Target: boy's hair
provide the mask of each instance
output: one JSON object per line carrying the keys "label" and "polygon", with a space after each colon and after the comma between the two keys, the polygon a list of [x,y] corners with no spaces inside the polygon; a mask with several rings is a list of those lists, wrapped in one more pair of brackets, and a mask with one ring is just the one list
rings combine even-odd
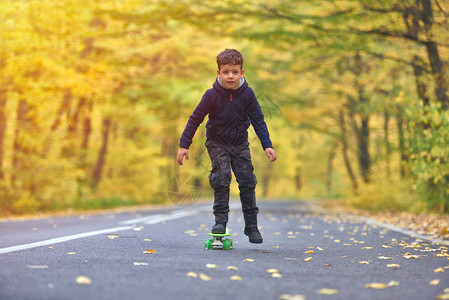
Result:
{"label": "boy's hair", "polygon": [[243,67],[243,58],[242,54],[238,51],[234,49],[227,49],[223,51],[217,56],[217,65],[219,70],[221,69],[221,65],[227,65],[225,64],[236,65],[240,65],[241,70]]}

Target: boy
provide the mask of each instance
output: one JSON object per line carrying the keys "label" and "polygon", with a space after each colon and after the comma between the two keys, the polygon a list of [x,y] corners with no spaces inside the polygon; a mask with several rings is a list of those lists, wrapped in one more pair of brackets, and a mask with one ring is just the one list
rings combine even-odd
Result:
{"label": "boy", "polygon": [[274,162],[277,157],[272,145],[262,111],[252,89],[248,85],[243,75],[243,56],[235,49],[226,49],[217,56],[217,77],[212,89],[207,90],[196,108],[190,117],[181,137],[177,157],[178,164],[182,166],[184,155],[188,161],[188,149],[192,142],[193,137],[198,127],[203,121],[205,116],[209,113],[209,119],[206,125],[206,145],[212,164],[212,168],[209,178],[210,184],[214,191],[214,199],[213,212],[215,216],[215,224],[212,228],[212,233],[225,233],[228,220],[229,204],[229,194],[231,179],[231,168],[238,183],[245,223],[244,233],[248,236],[251,243],[262,243],[263,239],[258,229],[257,222],[258,207],[256,206],[255,189],[257,181],[253,171],[249,146],[247,129],[251,123],[269,159]]}

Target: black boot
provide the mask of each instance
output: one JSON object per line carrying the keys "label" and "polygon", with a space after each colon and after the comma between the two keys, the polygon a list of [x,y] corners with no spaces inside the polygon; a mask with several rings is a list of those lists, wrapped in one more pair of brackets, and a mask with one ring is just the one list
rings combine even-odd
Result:
{"label": "black boot", "polygon": [[249,242],[252,243],[256,243],[258,244],[263,243],[263,239],[258,229],[257,222],[257,214],[245,214],[244,217],[245,221],[245,225],[244,234],[248,236],[249,238]]}
{"label": "black boot", "polygon": [[211,232],[211,233],[216,234],[225,234],[226,232],[226,224],[217,223],[212,227]]}
{"label": "black boot", "polygon": [[249,242],[258,244],[263,243],[263,239],[258,229],[253,227],[245,227],[244,232],[249,238]]}

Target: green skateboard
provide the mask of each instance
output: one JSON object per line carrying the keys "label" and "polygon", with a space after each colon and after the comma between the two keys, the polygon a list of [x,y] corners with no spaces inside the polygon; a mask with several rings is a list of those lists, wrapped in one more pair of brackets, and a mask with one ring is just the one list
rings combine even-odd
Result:
{"label": "green skateboard", "polygon": [[230,234],[227,227],[226,229],[226,233],[222,234],[220,234],[208,233],[208,235],[214,237],[205,240],[205,249],[211,249],[220,248],[224,250],[229,250],[234,247],[233,246],[233,241],[234,240],[225,238],[223,237],[230,236]]}

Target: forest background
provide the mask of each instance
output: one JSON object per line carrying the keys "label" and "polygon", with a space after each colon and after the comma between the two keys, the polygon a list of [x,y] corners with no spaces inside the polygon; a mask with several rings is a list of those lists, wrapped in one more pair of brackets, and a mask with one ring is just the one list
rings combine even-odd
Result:
{"label": "forest background", "polygon": [[[238,48],[244,56],[245,77],[255,91],[265,115],[278,160],[272,164],[268,161],[254,132],[250,129],[250,143],[257,177],[259,198],[306,199],[337,199],[340,203],[374,211],[391,210],[449,212],[449,96],[448,92],[449,22],[449,3],[445,0],[273,0],[233,1],[166,0],[57,0],[1,0],[0,9],[0,215],[71,209],[89,209],[129,205],[172,202],[179,205],[188,205],[202,198],[212,196],[207,176],[211,167],[205,148],[205,125],[199,128],[189,152],[190,160],[180,168],[175,162],[180,136],[188,118],[206,90],[210,88],[216,76],[216,55],[226,48]],[[235,197],[239,192],[234,182],[232,189]]]}

